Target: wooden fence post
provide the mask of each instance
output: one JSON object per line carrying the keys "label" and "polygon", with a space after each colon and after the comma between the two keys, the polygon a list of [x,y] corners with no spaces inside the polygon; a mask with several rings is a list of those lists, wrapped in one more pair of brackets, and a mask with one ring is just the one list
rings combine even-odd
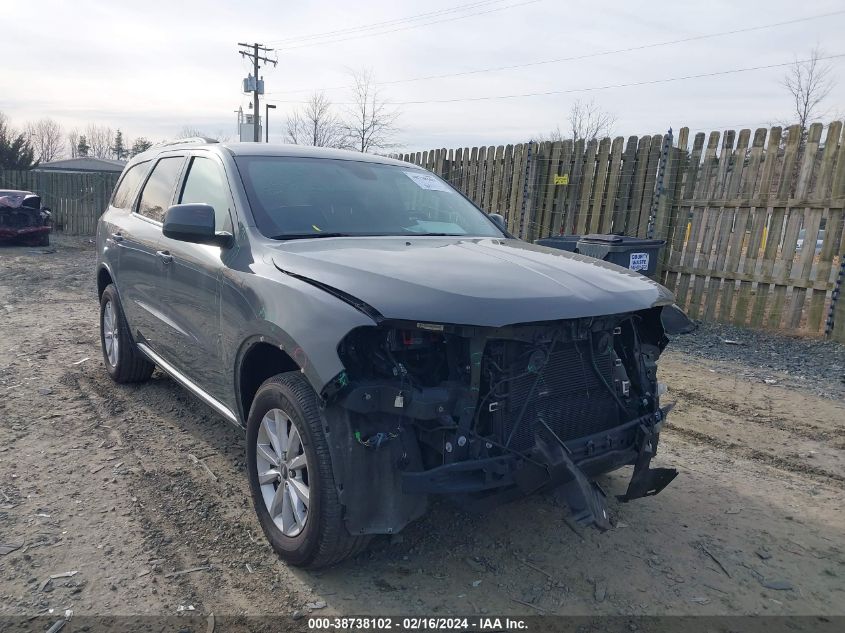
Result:
{"label": "wooden fence post", "polygon": [[646,233],[646,238],[651,239],[654,237],[655,223],[657,219],[658,209],[662,199],[666,185],[665,179],[668,175],[667,168],[667,163],[673,142],[673,132],[671,126],[663,140],[656,176],[656,184],[654,190],[650,212],[647,222]]}
{"label": "wooden fence post", "polygon": [[839,271],[832,294],[830,307],[825,329],[825,335],[832,338],[837,341],[845,343],[845,301],[840,300],[843,286],[843,281],[845,281],[845,257],[840,256],[840,266]]}

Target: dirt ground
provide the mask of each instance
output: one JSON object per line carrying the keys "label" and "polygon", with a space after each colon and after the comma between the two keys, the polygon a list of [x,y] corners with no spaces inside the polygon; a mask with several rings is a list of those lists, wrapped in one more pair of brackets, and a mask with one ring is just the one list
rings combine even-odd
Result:
{"label": "dirt ground", "polygon": [[[459,614],[845,614],[845,403],[807,388],[750,377],[738,346],[733,360],[715,361],[671,351],[661,359],[661,374],[676,402],[656,463],[679,468],[681,475],[660,495],[626,504],[610,501],[615,528],[605,533],[572,527],[554,494],[529,498],[482,515],[469,515],[442,502],[400,535],[376,539],[367,552],[333,569],[314,574],[289,568],[276,558],[261,533],[249,502],[242,435],[159,371],[143,386],[115,386],[102,367],[93,276],[94,249],[88,239],[58,237],[52,252],[30,247],[0,247],[0,544],[22,546],[0,556],[0,615],[33,615],[73,609],[75,614],[177,614],[192,606],[195,613],[236,614]],[[600,480],[609,493],[623,493],[631,470],[625,469]]]}

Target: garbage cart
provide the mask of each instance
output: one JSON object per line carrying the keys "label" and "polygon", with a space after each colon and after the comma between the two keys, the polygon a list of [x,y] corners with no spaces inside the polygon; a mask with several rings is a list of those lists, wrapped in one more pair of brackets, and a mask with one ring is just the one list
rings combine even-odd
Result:
{"label": "garbage cart", "polygon": [[552,236],[545,238],[538,239],[534,242],[539,245],[554,248],[571,252],[577,252],[577,244],[581,237],[580,235],[561,235],[557,236]]}
{"label": "garbage cart", "polygon": [[615,235],[593,234],[581,237],[577,242],[577,252],[584,255],[604,260],[635,271],[651,278],[655,277],[660,251],[665,244],[665,240],[657,239],[648,239]]}

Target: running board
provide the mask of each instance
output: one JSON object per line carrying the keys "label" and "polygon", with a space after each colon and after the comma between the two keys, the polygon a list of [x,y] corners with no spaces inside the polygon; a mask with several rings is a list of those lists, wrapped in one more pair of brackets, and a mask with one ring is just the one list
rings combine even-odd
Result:
{"label": "running board", "polygon": [[240,429],[243,429],[234,413],[222,403],[207,393],[192,381],[153,351],[144,343],[136,343],[137,348],[151,361],[158,366],[180,384],[206,404],[235,425]]}

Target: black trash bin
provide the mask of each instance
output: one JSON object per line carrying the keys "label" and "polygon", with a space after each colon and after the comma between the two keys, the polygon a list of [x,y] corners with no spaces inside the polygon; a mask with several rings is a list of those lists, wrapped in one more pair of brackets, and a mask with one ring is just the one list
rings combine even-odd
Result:
{"label": "black trash bin", "polygon": [[580,235],[560,235],[558,236],[551,236],[546,238],[536,239],[535,244],[571,252],[577,252],[577,244],[581,237]]}
{"label": "black trash bin", "polygon": [[661,248],[665,245],[665,240],[655,239],[647,239],[625,236],[613,235],[593,234],[583,236],[577,243],[577,252],[584,255],[604,260],[638,272],[649,277],[654,278]]}

